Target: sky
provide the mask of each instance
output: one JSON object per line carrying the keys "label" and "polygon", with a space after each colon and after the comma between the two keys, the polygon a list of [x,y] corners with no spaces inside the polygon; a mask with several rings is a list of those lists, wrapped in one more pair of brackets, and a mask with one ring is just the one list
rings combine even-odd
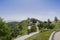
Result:
{"label": "sky", "polygon": [[9,21],[19,21],[29,18],[27,17],[34,18],[35,18],[43,21],[48,19],[53,20],[56,15],[60,20],[60,0],[0,0],[0,17],[4,18],[4,20]]}

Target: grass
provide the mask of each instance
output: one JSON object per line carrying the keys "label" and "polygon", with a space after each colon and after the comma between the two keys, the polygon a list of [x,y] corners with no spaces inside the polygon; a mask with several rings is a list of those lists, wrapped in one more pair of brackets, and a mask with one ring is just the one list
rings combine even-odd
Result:
{"label": "grass", "polygon": [[60,30],[60,26],[59,28],[60,24],[55,24],[55,28],[47,31],[45,30],[44,30],[41,32],[37,34],[26,39],[27,40],[49,40],[49,38],[52,32],[56,30]]}
{"label": "grass", "polygon": [[27,40],[48,40],[48,39],[50,35],[53,31],[54,30],[45,31],[44,29],[43,31],[31,37],[26,39]]}

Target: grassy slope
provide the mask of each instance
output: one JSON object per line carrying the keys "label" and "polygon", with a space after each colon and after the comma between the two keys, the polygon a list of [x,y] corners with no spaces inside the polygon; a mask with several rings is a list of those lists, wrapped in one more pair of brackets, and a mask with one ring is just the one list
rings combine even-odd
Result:
{"label": "grassy slope", "polygon": [[54,30],[60,30],[59,25],[60,27],[60,24],[56,23],[58,24],[55,24],[55,28],[48,31],[44,31],[37,34],[31,37],[26,39],[27,40],[49,40],[49,38],[51,34]]}
{"label": "grassy slope", "polygon": [[25,40],[48,40],[49,37],[52,32],[52,30],[48,30],[50,31],[44,31],[37,34]]}

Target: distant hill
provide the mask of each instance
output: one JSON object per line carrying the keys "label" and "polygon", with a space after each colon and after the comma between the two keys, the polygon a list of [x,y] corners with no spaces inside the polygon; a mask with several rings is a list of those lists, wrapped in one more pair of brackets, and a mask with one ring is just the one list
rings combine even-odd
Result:
{"label": "distant hill", "polygon": [[[24,35],[28,33],[28,25],[29,25],[28,21],[30,20],[31,23],[32,21],[32,25],[31,26],[33,27],[32,31],[34,29],[34,25],[37,21],[40,22],[42,21],[38,21],[40,20],[33,18],[31,18],[28,20],[28,19],[20,21],[22,22],[18,22],[14,21],[10,22],[7,23],[10,28],[11,26],[11,30],[12,29],[18,25],[21,30],[21,35]],[[35,28],[35,30],[36,30],[36,29]]]}
{"label": "distant hill", "polygon": [[14,27],[20,22],[16,22],[12,21],[14,22],[10,22],[6,23],[8,24],[8,26]]}

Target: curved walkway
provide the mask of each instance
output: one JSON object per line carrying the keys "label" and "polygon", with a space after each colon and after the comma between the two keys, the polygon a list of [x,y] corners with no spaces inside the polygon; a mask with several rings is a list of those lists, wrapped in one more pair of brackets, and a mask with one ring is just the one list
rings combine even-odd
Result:
{"label": "curved walkway", "polygon": [[50,40],[60,40],[60,30],[56,30],[58,31],[54,31],[51,35],[49,39]]}
{"label": "curved walkway", "polygon": [[60,31],[56,32],[53,39],[56,40],[60,40]]}
{"label": "curved walkway", "polygon": [[17,38],[14,40],[24,40],[29,37],[31,37],[31,36],[36,34],[40,32],[35,32],[28,35],[25,35]]}

